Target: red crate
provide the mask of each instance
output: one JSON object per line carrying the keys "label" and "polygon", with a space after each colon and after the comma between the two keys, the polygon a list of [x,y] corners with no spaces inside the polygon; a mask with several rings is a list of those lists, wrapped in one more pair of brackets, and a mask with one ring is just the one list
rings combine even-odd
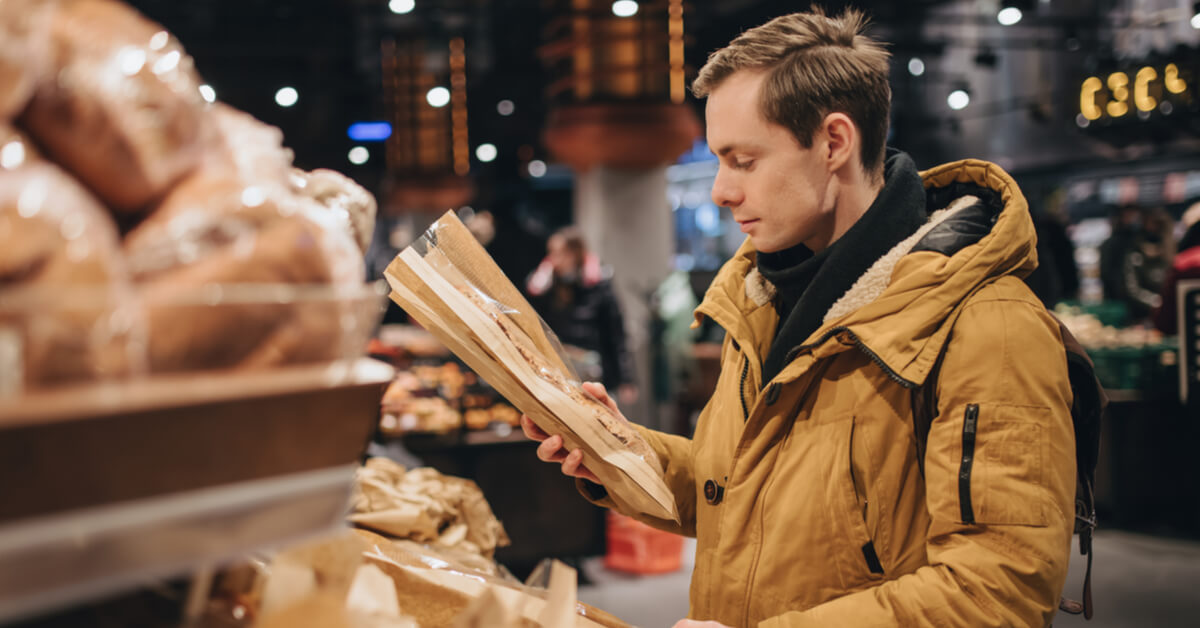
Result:
{"label": "red crate", "polygon": [[607,519],[607,537],[608,547],[604,565],[610,569],[636,574],[657,574],[678,571],[682,566],[683,536],[658,530],[628,517],[609,511]]}

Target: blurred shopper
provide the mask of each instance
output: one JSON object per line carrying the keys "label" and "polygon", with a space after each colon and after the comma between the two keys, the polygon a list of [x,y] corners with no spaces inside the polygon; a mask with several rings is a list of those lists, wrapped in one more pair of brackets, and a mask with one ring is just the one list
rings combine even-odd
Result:
{"label": "blurred shopper", "polygon": [[1147,210],[1133,206],[1124,206],[1113,215],[1113,233],[1100,247],[1101,280],[1104,288],[1105,299],[1122,302],[1127,306],[1131,320],[1142,321],[1161,305],[1160,293],[1175,250],[1172,232],[1173,221],[1167,213],[1160,209]]}
{"label": "blurred shopper", "polygon": [[1189,279],[1200,279],[1200,203],[1196,203],[1187,210],[1182,219],[1186,229],[1182,238],[1178,244],[1178,253],[1166,275],[1161,292],[1161,306],[1154,312],[1154,325],[1165,334],[1178,334],[1177,285],[1180,280]]}
{"label": "blurred shopper", "polygon": [[621,402],[628,405],[637,399],[631,360],[626,344],[623,318],[608,276],[610,272],[595,255],[589,252],[578,228],[571,226],[556,232],[547,241],[547,256],[529,278],[526,285],[530,302],[563,343],[598,354],[600,360],[601,378],[606,388],[618,391]]}
{"label": "blurred shopper", "polygon": [[[834,19],[815,9],[778,18],[746,32],[710,57],[692,87],[706,102],[707,141],[719,158],[712,201],[728,208],[749,238],[719,273],[696,311],[727,329],[720,379],[691,439],[638,428],[658,454],[681,515],[679,523],[627,512],[648,524],[698,538],[688,617],[676,627],[925,626],[1046,626],[1055,614],[1067,572],[1073,527],[1076,468],[1067,363],[1059,327],[1021,278],[1036,266],[1035,231],[1026,203],[1013,179],[994,164],[969,159],[920,172],[907,154],[885,150],[890,103],[888,52],[864,34],[865,19],[853,9]],[[525,432],[541,442],[537,454],[580,480],[580,492],[599,505],[618,508],[581,459],[525,419]],[[925,432],[914,433],[914,416],[936,416]],[[932,410],[915,412],[918,391]]]}
{"label": "blurred shopper", "polygon": [[1065,226],[1065,221],[1058,211],[1048,210],[1034,218],[1037,241],[1038,266],[1026,278],[1026,282],[1046,307],[1051,308],[1061,301],[1077,298],[1080,285],[1079,272],[1075,259],[1075,248]]}

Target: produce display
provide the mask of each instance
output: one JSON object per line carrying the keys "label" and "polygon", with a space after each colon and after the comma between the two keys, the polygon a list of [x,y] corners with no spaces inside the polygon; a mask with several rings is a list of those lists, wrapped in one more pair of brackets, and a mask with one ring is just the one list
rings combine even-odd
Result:
{"label": "produce display", "polygon": [[1079,307],[1060,304],[1054,312],[1087,351],[1094,364],[1096,374],[1101,383],[1109,390],[1133,391],[1154,396],[1174,397],[1178,377],[1178,352],[1177,339],[1163,336],[1158,330],[1148,327],[1120,327],[1104,324],[1100,317]]}
{"label": "produce display", "polygon": [[280,131],[224,104],[206,102],[199,91],[202,82],[182,45],[163,28],[116,0],[0,0],[0,263],[0,360],[6,367],[0,379],[0,397],[67,383],[206,369],[261,368],[342,358],[347,328],[362,324],[363,248],[371,241],[375,200],[352,180],[331,171],[296,171]]}

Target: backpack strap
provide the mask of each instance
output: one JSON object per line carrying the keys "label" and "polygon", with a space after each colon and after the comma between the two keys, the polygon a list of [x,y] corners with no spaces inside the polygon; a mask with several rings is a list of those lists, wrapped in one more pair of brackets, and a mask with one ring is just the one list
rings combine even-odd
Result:
{"label": "backpack strap", "polygon": [[1100,422],[1109,400],[1095,374],[1094,364],[1082,345],[1058,318],[1054,317],[1058,324],[1066,353],[1069,378],[1073,394],[1071,411],[1076,443],[1077,467],[1077,480],[1074,530],[1079,536],[1080,553],[1088,558],[1083,588],[1082,603],[1064,598],[1059,608],[1069,613],[1083,614],[1086,619],[1091,619],[1093,612],[1091,585],[1091,572],[1094,554],[1092,545],[1094,532],[1097,525],[1094,491],[1094,474],[1098,459],[1100,432]]}
{"label": "backpack strap", "polygon": [[915,442],[918,466],[922,477],[924,476],[924,461],[928,437],[932,423],[939,413],[936,386],[942,364],[952,333],[950,333],[942,347],[923,385],[914,388],[910,391]]}

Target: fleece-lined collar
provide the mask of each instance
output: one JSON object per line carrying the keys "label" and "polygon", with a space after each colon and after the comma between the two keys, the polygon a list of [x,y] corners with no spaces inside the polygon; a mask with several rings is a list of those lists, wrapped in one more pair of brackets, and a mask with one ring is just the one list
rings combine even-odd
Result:
{"label": "fleece-lined collar", "polygon": [[[914,385],[923,382],[947,335],[954,312],[975,289],[1006,273],[1024,276],[1036,266],[1035,234],[1025,199],[1010,176],[994,164],[977,160],[965,160],[948,164],[920,173],[929,199],[942,200],[949,192],[962,197],[972,190],[995,200],[1000,211],[988,235],[948,256],[933,250],[912,250],[919,240],[942,221],[975,203],[969,199],[931,207],[947,207],[944,212],[935,212],[920,230],[879,258],[827,312],[822,325],[806,341],[816,358],[846,349],[840,342],[813,344],[830,338],[830,329],[848,329],[896,374]],[[769,304],[772,287],[755,269],[755,251],[747,238],[735,256],[719,272],[695,315],[712,317],[744,348],[773,333],[777,318]],[[795,377],[789,364],[776,379]]]}
{"label": "fleece-lined collar", "polygon": [[762,275],[777,288],[774,304],[780,316],[780,322],[764,362],[762,382],[770,381],[787,364],[789,352],[822,325],[830,308],[872,264],[927,221],[925,193],[915,164],[907,154],[890,149],[885,165],[884,185],[864,214],[839,238],[823,251],[815,255],[802,245],[779,253],[759,255],[757,265]]}

